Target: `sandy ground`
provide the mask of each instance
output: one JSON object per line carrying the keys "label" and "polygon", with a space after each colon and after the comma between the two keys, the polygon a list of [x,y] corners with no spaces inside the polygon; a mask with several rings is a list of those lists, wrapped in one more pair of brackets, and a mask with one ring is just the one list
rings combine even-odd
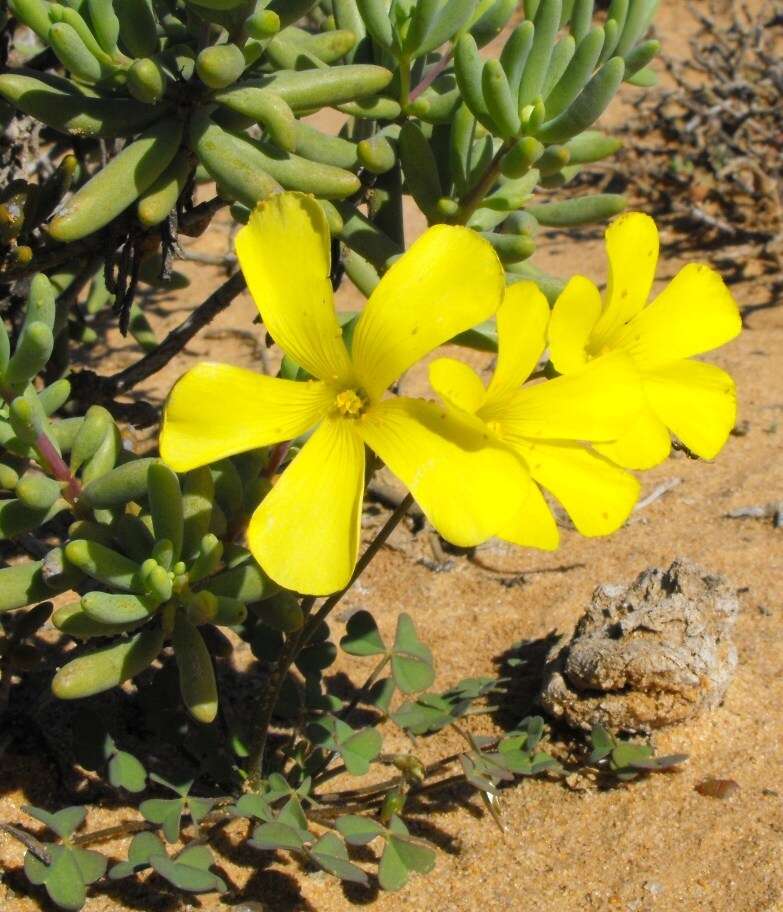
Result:
{"label": "sandy ground", "polygon": [[[727,577],[739,591],[743,610],[735,632],[741,663],[723,706],[696,722],[659,733],[654,740],[660,753],[687,752],[691,759],[681,770],[608,791],[591,788],[575,791],[553,781],[527,781],[503,794],[504,833],[496,828],[476,800],[457,790],[424,813],[422,805],[410,819],[413,830],[440,847],[437,869],[394,895],[345,887],[324,874],[305,872],[292,860],[235,848],[238,829],[229,828],[217,862],[233,893],[222,901],[212,895],[183,899],[138,885],[111,892],[95,891],[85,911],[197,909],[212,912],[255,901],[254,910],[335,912],[366,904],[380,912],[413,909],[460,912],[621,910],[627,912],[766,912],[783,908],[783,532],[767,521],[726,519],[728,510],[783,499],[783,381],[783,308],[774,307],[753,312],[741,337],[711,359],[736,377],[745,435],[732,437],[715,463],[693,462],[680,453],[644,477],[643,495],[676,478],[680,484],[645,509],[608,541],[586,540],[565,529],[560,552],[548,556],[492,543],[480,552],[481,560],[501,571],[493,574],[458,556],[448,572],[434,573],[420,559],[430,556],[427,538],[402,527],[346,599],[333,628],[339,637],[346,612],[363,606],[374,612],[385,634],[392,632],[399,611],[410,612],[436,657],[439,687],[472,675],[497,673],[501,656],[517,641],[540,642],[553,631],[570,632],[599,582],[628,582],[640,571],[684,555]],[[242,297],[139,393],[157,402],[187,365],[202,357],[259,367],[262,339],[251,300]],[[55,809],[61,802],[46,782],[46,765],[38,758],[16,756],[13,744],[0,759],[0,819],[38,826],[19,811],[31,800]],[[570,243],[559,235],[544,243],[536,262],[562,275],[578,271],[599,280],[605,273],[600,240]],[[8,912],[31,912],[41,907],[17,872],[24,852],[18,843],[0,834],[0,908]],[[159,302],[151,317],[161,332],[181,321],[221,278],[219,269],[184,265],[193,282],[187,291]],[[727,802],[699,795],[693,786],[708,777],[735,779],[741,789]],[[104,827],[136,813],[131,809],[96,809],[90,811],[90,828]],[[460,747],[450,735],[426,740],[420,754],[427,761]],[[662,31],[681,52],[685,45],[671,4],[663,13]],[[105,374],[139,356],[133,343],[107,358],[98,358]],[[364,661],[341,658],[335,669],[362,678],[368,669]],[[418,369],[405,380],[406,392],[422,390],[424,370]],[[757,301],[754,287],[734,288],[740,305]],[[679,264],[663,259],[658,275],[669,278]],[[108,842],[104,849],[117,859],[125,846]],[[501,584],[515,574],[523,578],[518,586]],[[476,366],[487,366],[487,359],[473,354]],[[346,294],[344,306],[356,306],[356,298]]]}

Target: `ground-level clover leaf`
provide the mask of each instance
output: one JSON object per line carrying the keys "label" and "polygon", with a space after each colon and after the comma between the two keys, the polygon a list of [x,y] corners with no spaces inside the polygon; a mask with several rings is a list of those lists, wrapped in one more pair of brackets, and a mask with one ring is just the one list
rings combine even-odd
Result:
{"label": "ground-level clover leaf", "polygon": [[424,690],[434,682],[435,674],[432,653],[428,647],[418,639],[412,618],[408,614],[404,613],[399,616],[391,660],[392,675],[396,684],[403,693],[414,693]]}
{"label": "ground-level clover leaf", "polygon": [[408,882],[410,872],[427,873],[435,867],[436,855],[434,850],[421,841],[410,836],[407,828],[400,818],[394,817],[390,822],[384,850],[379,863],[378,876],[381,887],[389,892],[401,889]]}
{"label": "ground-level clover leaf", "polygon": [[43,809],[29,805],[24,805],[21,810],[43,823],[53,832],[62,839],[66,839],[82,826],[86,817],[86,811],[84,807],[77,806],[66,808],[54,813],[50,813]]}
{"label": "ground-level clover leaf", "polygon": [[367,885],[368,881],[367,876],[363,870],[349,860],[347,850],[342,840],[333,833],[327,832],[322,836],[310,847],[309,855],[317,864],[329,873],[341,880]]}
{"label": "ground-level clover leaf", "polygon": [[223,879],[208,870],[173,860],[163,855],[152,855],[150,863],[154,870],[178,889],[188,892],[197,893],[217,891],[225,892],[227,887]]}
{"label": "ground-level clover leaf", "polygon": [[336,827],[348,844],[360,846],[367,844],[377,837],[385,834],[386,830],[382,825],[373,819],[362,815],[345,815],[337,819]]}
{"label": "ground-level clover leaf", "polygon": [[385,644],[373,616],[367,610],[360,610],[351,615],[346,625],[346,632],[340,641],[340,647],[346,652],[355,656],[366,656],[381,655],[386,652]]}

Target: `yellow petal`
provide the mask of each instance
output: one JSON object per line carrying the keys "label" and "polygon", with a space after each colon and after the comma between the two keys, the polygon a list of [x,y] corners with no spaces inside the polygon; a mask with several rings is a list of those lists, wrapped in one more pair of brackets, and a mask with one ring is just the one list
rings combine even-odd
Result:
{"label": "yellow petal", "polygon": [[303,594],[326,595],[339,590],[348,583],[355,567],[359,543],[365,460],[364,445],[351,419],[329,417],[322,422],[255,512],[248,528],[248,543],[253,554],[267,574],[281,586]]}
{"label": "yellow petal", "polygon": [[737,305],[719,274],[705,264],[689,264],[682,269],[654,301],[637,315],[611,342],[613,347],[621,347],[631,355],[640,370],[652,369],[714,349],[738,335],[741,330],[741,319]]}
{"label": "yellow petal", "polygon": [[361,385],[373,398],[377,397],[412,364],[457,334],[485,320],[494,314],[501,302],[504,284],[503,270],[491,245],[472,230],[460,227],[437,225],[426,231],[388,271],[373,292],[356,325],[352,343],[352,356]]}
{"label": "yellow petal", "polygon": [[630,360],[621,353],[612,353],[592,361],[580,371],[543,382],[529,385],[497,402],[489,403],[481,410],[481,417],[487,421],[496,421],[501,425],[501,437],[514,442],[531,438],[594,441],[615,440],[630,424],[643,402],[639,377]]}
{"label": "yellow petal", "polygon": [[550,509],[537,485],[531,485],[530,494],[521,510],[507,523],[502,526],[497,532],[498,537],[522,547],[529,547],[549,551],[556,550],[560,540],[559,531]]}
{"label": "yellow petal", "polygon": [[519,387],[533,371],[546,345],[546,330],[550,314],[548,302],[543,294],[533,282],[518,282],[506,288],[503,300],[497,315],[498,347],[497,367],[488,387],[488,396],[502,395]]}
{"label": "yellow petal", "polygon": [[601,312],[601,297],[598,288],[589,280],[581,276],[573,276],[557,299],[553,309],[548,331],[551,359],[557,371],[562,374],[567,374],[584,367],[588,359],[587,350],[592,332]]}
{"label": "yellow petal", "polygon": [[730,375],[714,365],[690,360],[684,360],[644,374],[644,389],[651,407],[659,419],[692,451],[703,458],[710,459],[715,457],[725,443],[735,423],[737,406],[735,384]]}
{"label": "yellow petal", "polygon": [[654,279],[659,251],[659,236],[654,220],[645,214],[638,212],[629,212],[613,220],[606,232],[606,246],[609,263],[609,272],[604,311],[596,327],[592,342],[596,349],[600,351],[614,333],[641,311],[648,300]]}
{"label": "yellow petal", "polygon": [[429,377],[430,385],[442,400],[455,408],[473,414],[480,408],[484,401],[486,392],[481,379],[472,368],[463,362],[450,358],[438,358],[429,367]]}
{"label": "yellow petal", "polygon": [[175,384],[166,403],[160,440],[160,453],[165,462],[176,471],[183,472],[240,452],[294,438],[312,427],[326,411],[334,395],[321,381],[297,382],[274,378],[230,365],[204,362],[191,369]]}
{"label": "yellow petal", "polygon": [[554,495],[567,511],[578,531],[584,536],[599,536],[608,534],[620,528],[628,517],[638,497],[639,484],[635,477],[596,453],[577,444],[539,442],[520,447],[520,451],[528,465],[535,480]]}
{"label": "yellow petal", "polygon": [[396,398],[382,401],[371,408],[360,421],[359,426],[366,442],[409,489],[434,527],[449,541],[464,547],[476,545],[492,536],[521,510],[532,486],[528,472],[520,459],[491,436],[481,422],[464,413],[459,415],[433,403],[422,400]]}
{"label": "yellow petal", "polygon": [[670,434],[666,427],[656,416],[646,403],[637,414],[628,428],[617,440],[606,443],[596,443],[593,448],[613,462],[626,468],[641,470],[649,469],[661,463],[668,457],[671,447]]}
{"label": "yellow petal", "polygon": [[330,277],[330,234],[321,208],[312,197],[297,193],[282,193],[260,203],[236,237],[236,252],[248,285],[268,332],[283,350],[313,376],[330,382],[349,383],[351,374],[350,361],[335,314]]}

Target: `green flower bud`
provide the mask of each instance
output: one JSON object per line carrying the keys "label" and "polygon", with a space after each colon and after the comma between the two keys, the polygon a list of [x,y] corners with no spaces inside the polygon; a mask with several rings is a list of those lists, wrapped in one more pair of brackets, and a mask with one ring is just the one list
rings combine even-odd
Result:
{"label": "green flower bud", "polygon": [[213,89],[222,89],[234,83],[242,73],[246,64],[241,50],[234,44],[224,44],[222,45],[215,45],[202,49],[196,59],[196,72],[204,84]]}

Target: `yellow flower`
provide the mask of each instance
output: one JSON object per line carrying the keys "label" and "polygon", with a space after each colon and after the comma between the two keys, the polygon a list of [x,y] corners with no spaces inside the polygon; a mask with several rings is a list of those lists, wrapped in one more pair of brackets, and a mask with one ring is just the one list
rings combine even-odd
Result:
{"label": "yellow flower", "polygon": [[494,314],[503,298],[503,271],[491,246],[470,229],[440,225],[430,229],[386,272],[357,321],[349,354],[336,317],[330,280],[330,240],[322,209],[312,197],[286,192],[261,204],[238,235],[236,253],[267,330],[281,348],[317,380],[298,382],[269,377],[228,365],[201,363],[184,375],[173,389],[166,406],[160,444],[162,457],[174,470],[182,472],[246,450],[295,438],[314,428],[312,434],[253,515],[248,531],[248,544],[259,563],[277,583],[299,592],[320,595],[339,590],[350,580],[358,554],[367,444],[404,483],[435,527],[449,540],[467,547],[489,538],[497,521],[519,508],[528,488],[515,456],[489,437],[480,422],[460,420],[435,403],[399,397],[383,398],[386,389],[417,360],[454,336]]}
{"label": "yellow flower", "polygon": [[[606,535],[622,525],[637,500],[639,485],[632,475],[580,444],[580,441],[611,441],[626,429],[642,404],[641,390],[630,360],[622,353],[607,355],[569,376],[521,387],[534,369],[545,347],[549,311],[548,302],[533,283],[522,282],[509,286],[497,315],[498,343],[497,367],[486,389],[478,375],[464,363],[450,358],[437,359],[430,367],[430,384],[452,409],[469,413],[484,423],[488,431],[514,450],[534,481],[551,492],[561,502],[582,534],[589,536]],[[494,530],[497,536],[517,544],[551,550],[558,546],[559,536],[555,521],[539,488],[535,484],[522,509]]]}
{"label": "yellow flower", "polygon": [[671,448],[670,431],[698,456],[712,459],[723,446],[736,420],[736,394],[733,379],[717,366],[689,359],[726,343],[740,333],[741,321],[737,306],[719,275],[706,264],[687,264],[650,304],[646,304],[654,279],[659,247],[658,233],[653,219],[641,213],[631,212],[616,219],[605,232],[610,275],[604,300],[593,283],[580,276],[572,278],[555,304],[549,328],[550,356],[557,371],[565,375],[584,366],[588,361],[612,350],[628,353],[642,381],[645,403],[632,427],[618,441],[595,448],[620,465],[640,469],[655,466],[667,457]]}

